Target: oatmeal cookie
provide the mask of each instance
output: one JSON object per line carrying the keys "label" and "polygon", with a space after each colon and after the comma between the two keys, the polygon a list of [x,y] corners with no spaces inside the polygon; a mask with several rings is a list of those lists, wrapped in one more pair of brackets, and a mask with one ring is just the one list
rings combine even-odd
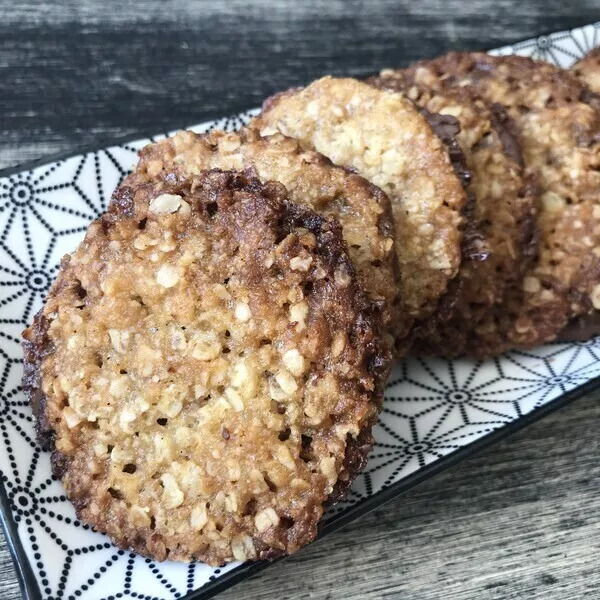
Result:
{"label": "oatmeal cookie", "polygon": [[298,141],[278,134],[262,138],[255,130],[244,128],[237,132],[227,133],[217,130],[203,136],[184,130],[169,138],[141,149],[139,164],[128,180],[137,182],[176,177],[184,179],[205,169],[230,169],[251,173],[263,181],[274,180],[285,185],[291,201],[311,206],[318,214],[334,217],[339,221],[352,260],[362,280],[369,297],[381,307],[386,326],[394,336],[401,331],[402,316],[399,303],[399,277],[394,242],[394,228],[389,199],[381,190],[358,175],[333,164],[324,156],[312,150],[303,150]]}
{"label": "oatmeal cookie", "polygon": [[[305,147],[313,148],[329,157],[333,162],[353,169],[386,192],[390,198],[396,226],[396,247],[400,268],[400,295],[403,314],[415,320],[427,318],[436,310],[440,296],[445,292],[449,281],[456,275],[460,263],[463,219],[462,210],[466,203],[466,196],[444,144],[435,133],[425,117],[402,95],[379,89],[357,80],[326,77],[302,89],[285,92],[265,101],[262,113],[250,124],[265,135],[278,131],[300,140]],[[411,323],[407,320],[404,335],[408,333]]]}
{"label": "oatmeal cookie", "polygon": [[463,259],[454,286],[455,294],[448,318],[429,319],[417,329],[414,350],[451,357],[467,354],[479,357],[496,354],[506,349],[506,335],[497,329],[503,322],[496,317],[497,311],[504,312],[504,304],[522,300],[522,277],[536,256],[537,242],[535,218],[537,207],[535,187],[523,173],[521,149],[512,122],[501,106],[488,104],[468,87],[441,89],[437,75],[425,66],[414,69],[385,71],[367,81],[377,87],[403,93],[420,107],[430,112],[457,118],[460,124],[460,131],[456,136],[472,178],[468,189],[474,200],[471,218],[467,228]]}
{"label": "oatmeal cookie", "polygon": [[582,58],[571,67],[571,70],[578,80],[589,88],[593,93],[600,94],[600,46],[590,51]]}
{"label": "oatmeal cookie", "polygon": [[380,408],[390,355],[381,348],[379,315],[363,293],[336,222],[288,200],[283,185],[223,171],[209,171],[183,179],[120,187],[106,215],[91,224],[84,241],[72,256],[66,256],[44,307],[24,334],[25,368],[24,386],[36,414],[40,441],[52,451],[53,472],[63,483],[80,519],[110,536],[117,545],[159,560],[200,560],[212,565],[238,560],[266,558],[291,553],[313,540],[327,500],[339,498],[363,464],[372,443],[370,431]]}
{"label": "oatmeal cookie", "polygon": [[513,323],[507,335],[512,345],[527,347],[554,340],[571,321],[594,312],[600,305],[600,121],[597,98],[570,73],[546,63],[519,56],[494,57],[481,53],[451,53],[437,59],[416,64],[412,69],[427,68],[439,79],[439,89],[469,87],[488,101],[503,105],[514,122],[520,137],[526,171],[538,180],[541,201],[538,219],[540,235],[539,254],[535,264],[523,278],[524,299],[521,307],[511,311]]}

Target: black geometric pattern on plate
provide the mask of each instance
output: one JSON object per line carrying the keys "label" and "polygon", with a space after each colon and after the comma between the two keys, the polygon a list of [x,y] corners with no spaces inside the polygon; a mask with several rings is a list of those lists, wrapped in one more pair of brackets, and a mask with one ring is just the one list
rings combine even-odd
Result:
{"label": "black geometric pattern on plate", "polygon": [[[160,599],[179,598],[240,567],[234,564],[217,570],[201,564],[156,563],[113,547],[106,538],[79,522],[59,483],[51,478],[48,456],[35,444],[32,416],[21,390],[22,362],[19,334],[41,305],[63,255],[76,247],[89,222],[104,211],[111,193],[136,161],[136,151],[151,140],[143,139],[74,157],[0,178],[0,473],[17,531],[26,553],[43,598],[58,600],[113,600],[117,598]],[[394,369],[388,385],[384,411],[375,429],[376,445],[365,472],[359,476],[347,499],[328,512],[326,523],[343,518],[344,512],[456,451],[508,425],[600,375],[600,341],[594,340],[586,343],[551,345],[528,352],[513,352],[489,362],[408,359]],[[515,52],[548,59],[565,67],[600,42],[600,23],[569,32],[558,33],[495,51],[501,54]],[[215,128],[235,129],[248,122],[256,110],[192,127],[200,132]]]}
{"label": "black geometric pattern on plate", "polygon": [[489,52],[496,55],[516,54],[547,61],[564,68],[568,68],[590,50],[600,45],[600,21],[586,26],[569,31],[563,31],[525,41]]}

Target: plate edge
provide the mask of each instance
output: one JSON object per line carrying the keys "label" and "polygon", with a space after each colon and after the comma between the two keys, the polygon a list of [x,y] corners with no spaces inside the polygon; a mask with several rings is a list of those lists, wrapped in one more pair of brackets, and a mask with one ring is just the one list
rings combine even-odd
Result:
{"label": "plate edge", "polygon": [[4,485],[3,477],[0,477],[0,522],[9,550],[13,564],[15,568],[20,589],[22,593],[24,600],[42,600],[41,592],[34,573],[21,541],[18,531],[18,526],[14,519],[10,505],[10,501]]}

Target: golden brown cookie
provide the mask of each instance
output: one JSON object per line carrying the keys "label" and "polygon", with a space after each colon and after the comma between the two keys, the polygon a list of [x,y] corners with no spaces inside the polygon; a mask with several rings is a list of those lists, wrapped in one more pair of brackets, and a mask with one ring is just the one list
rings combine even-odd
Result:
{"label": "golden brown cookie", "polygon": [[[390,199],[396,225],[396,247],[401,271],[400,294],[403,314],[417,320],[426,318],[434,312],[451,279],[456,275],[460,263],[463,219],[461,212],[467,200],[459,178],[455,173],[446,148],[427,121],[409,100],[396,93],[380,90],[357,80],[326,77],[300,90],[290,90],[268,100],[264,105],[262,113],[250,124],[265,135],[278,131],[300,140],[306,148],[313,148],[329,157],[333,162],[353,169],[386,192]],[[403,335],[407,336],[410,326],[408,320]]]}
{"label": "golden brown cookie", "polygon": [[600,95],[600,46],[590,51],[582,58],[571,67],[571,70],[578,80],[589,88],[593,92]]}
{"label": "golden brown cookie", "polygon": [[462,264],[454,284],[455,292],[448,318],[429,319],[418,327],[414,351],[453,357],[465,354],[479,357],[497,354],[506,348],[507,340],[505,332],[500,330],[504,305],[522,301],[522,277],[531,265],[537,250],[536,223],[537,198],[534,187],[523,174],[521,149],[511,121],[501,106],[488,104],[467,87],[442,89],[437,74],[423,65],[414,69],[383,71],[379,77],[370,78],[369,83],[377,87],[403,93],[420,107],[432,113],[454,116],[461,126],[457,138],[472,177],[468,190],[474,200],[470,221],[467,227]]}
{"label": "golden brown cookie", "polygon": [[251,173],[263,181],[274,180],[285,185],[291,201],[311,206],[317,213],[335,218],[339,221],[351,257],[370,298],[381,307],[385,323],[394,337],[400,332],[403,321],[399,300],[399,276],[394,245],[394,228],[389,199],[381,190],[358,175],[331,163],[329,159],[312,150],[304,150],[296,140],[277,134],[262,138],[255,130],[244,128],[238,132],[228,133],[216,131],[203,135],[198,135],[188,131],[179,132],[171,138],[146,146],[140,153],[140,160],[129,180],[138,182],[176,177],[184,179],[205,169],[232,169]]}
{"label": "golden brown cookie", "polygon": [[284,186],[228,172],[209,171],[182,180],[123,186],[117,191],[108,213],[91,224],[84,241],[72,256],[66,257],[44,307],[24,334],[25,366],[24,388],[34,406],[41,443],[52,449],[53,474],[61,479],[80,520],[109,535],[117,545],[160,560],[200,560],[216,566],[227,561],[265,558],[291,553],[314,539],[326,501],[339,497],[362,466],[372,442],[370,431],[380,408],[389,355],[381,348],[379,317],[359,285],[338,224],[305,207],[287,201]]}
{"label": "golden brown cookie", "polygon": [[596,109],[597,99],[568,72],[549,64],[517,56],[495,57],[480,53],[451,53],[440,58],[415,65],[415,70],[424,65],[438,77],[440,89],[467,86],[490,102],[503,105],[516,125],[520,138],[526,171],[538,179],[541,201],[538,223],[540,233],[539,256],[535,265],[528,271],[523,280],[524,300],[522,306],[509,309],[513,324],[508,338],[516,346],[531,346],[554,340],[571,321],[592,313],[600,306],[600,208],[597,201],[600,196],[600,117]]}

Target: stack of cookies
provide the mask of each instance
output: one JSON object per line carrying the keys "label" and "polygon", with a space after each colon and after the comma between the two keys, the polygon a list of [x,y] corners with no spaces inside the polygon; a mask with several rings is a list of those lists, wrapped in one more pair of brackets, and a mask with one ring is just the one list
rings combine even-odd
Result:
{"label": "stack of cookies", "polygon": [[327,77],[266,100],[261,113],[246,127],[233,133],[214,131],[201,135],[186,131],[142,149],[138,165],[114,193],[108,212],[91,224],[81,246],[64,261],[43,309],[24,333],[25,389],[33,406],[41,445],[52,452],[52,465],[82,521],[109,535],[117,545],[159,560],[200,560],[212,565],[288,555],[314,539],[325,508],[343,497],[374,445],[371,431],[382,406],[384,385],[393,360],[410,352],[445,357],[487,357],[556,340],[581,339],[600,331],[600,100],[600,56],[587,56],[569,72],[525,58],[453,53],[400,70],[387,70],[365,81]]}

